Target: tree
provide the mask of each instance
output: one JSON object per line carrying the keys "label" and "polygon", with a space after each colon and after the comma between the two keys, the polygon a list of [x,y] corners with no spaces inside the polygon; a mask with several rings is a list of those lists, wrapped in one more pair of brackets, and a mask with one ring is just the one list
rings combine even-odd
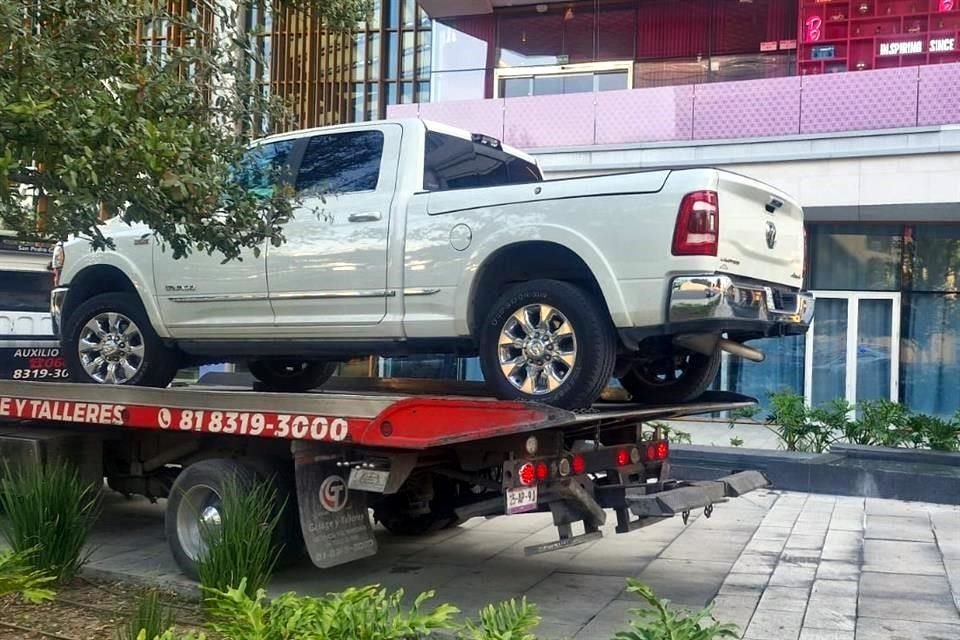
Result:
{"label": "tree", "polygon": [[[221,252],[227,260],[237,257],[242,248],[260,246],[265,238],[278,245],[282,240],[282,227],[292,211],[291,193],[287,189],[251,190],[243,178],[262,169],[245,152],[250,141],[262,134],[253,123],[281,121],[286,115],[282,103],[261,93],[250,77],[250,65],[257,62],[256,35],[242,30],[247,0],[192,0],[190,15],[174,15],[140,0],[7,0],[0,2],[0,224],[26,237],[60,239],[72,234],[87,236],[98,249],[110,244],[100,229],[101,213],[122,214],[127,223],[145,223],[180,257],[194,251]],[[348,29],[366,14],[366,0],[279,0],[289,6],[311,12],[331,29]],[[137,25],[150,25],[176,36],[174,45],[160,50],[145,47],[136,39]]]}

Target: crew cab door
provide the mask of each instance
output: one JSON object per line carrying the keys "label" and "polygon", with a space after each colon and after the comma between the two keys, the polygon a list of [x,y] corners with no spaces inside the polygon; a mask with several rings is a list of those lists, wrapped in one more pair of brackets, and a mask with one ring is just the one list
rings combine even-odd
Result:
{"label": "crew cab door", "polygon": [[[279,334],[305,337],[354,337],[375,336],[374,329],[385,317],[388,298],[397,294],[387,289],[388,238],[402,131],[401,125],[385,124],[376,128],[368,125],[322,133],[304,139],[305,148],[295,181],[298,201],[293,217],[283,230],[286,240],[280,247],[268,247],[267,266],[270,300]],[[343,326],[358,329],[344,332]]]}
{"label": "crew cab door", "polygon": [[[175,260],[171,249],[150,238],[153,243],[154,285],[164,323],[174,337],[190,338],[195,337],[230,338],[272,335],[273,312],[268,299],[266,274],[265,241],[260,247],[259,256],[251,249],[242,250],[240,258],[225,263],[223,254],[195,252],[188,257]],[[268,195],[277,182],[290,180],[289,170],[297,140],[281,140],[258,145],[248,150],[239,179],[253,192]]]}

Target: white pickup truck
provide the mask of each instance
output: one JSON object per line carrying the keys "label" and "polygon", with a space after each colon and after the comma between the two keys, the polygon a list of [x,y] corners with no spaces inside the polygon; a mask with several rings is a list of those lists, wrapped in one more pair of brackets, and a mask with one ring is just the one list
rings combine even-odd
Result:
{"label": "white pickup truck", "polygon": [[715,379],[722,349],[757,361],[763,354],[742,343],[756,338],[805,332],[813,314],[813,299],[803,291],[804,237],[802,209],[789,196],[755,180],[716,169],[661,170],[545,181],[534,159],[495,140],[413,118],[302,131],[265,138],[250,150],[258,166],[280,169],[298,193],[296,213],[284,230],[287,242],[224,264],[220,255],[173,259],[148,229],[110,220],[103,231],[115,240],[116,250],[95,251],[80,237],[57,248],[53,264],[59,280],[50,305],[73,381],[165,387],[184,363],[242,361],[269,389],[298,391],[322,385],[340,361],[359,356],[434,353],[478,354],[487,384],[499,398],[533,400],[568,408],[589,406],[614,375],[638,402],[682,402],[700,395]]}

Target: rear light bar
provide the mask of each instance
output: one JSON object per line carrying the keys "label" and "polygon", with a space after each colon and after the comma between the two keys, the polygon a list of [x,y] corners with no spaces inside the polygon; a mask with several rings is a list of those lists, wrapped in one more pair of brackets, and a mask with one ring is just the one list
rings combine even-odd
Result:
{"label": "rear light bar", "polygon": [[688,256],[695,255],[716,256],[718,252],[720,213],[717,193],[713,191],[697,191],[685,195],[681,202],[675,225],[672,249],[672,254],[676,256]]}
{"label": "rear light bar", "polygon": [[[642,463],[661,463],[669,458],[669,446],[665,439],[632,445],[604,448],[578,453],[550,458],[530,459],[519,462],[519,466],[515,467],[515,482],[521,486],[529,486],[551,480],[583,475],[589,472],[598,472],[636,466]],[[509,473],[506,482],[511,485]]]}

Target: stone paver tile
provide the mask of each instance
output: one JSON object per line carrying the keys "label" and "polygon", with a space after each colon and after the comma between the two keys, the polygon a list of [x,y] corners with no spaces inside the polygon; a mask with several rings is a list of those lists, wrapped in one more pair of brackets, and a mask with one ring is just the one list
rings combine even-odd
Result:
{"label": "stone paver tile", "polygon": [[863,534],[858,531],[848,531],[832,530],[827,533],[824,542],[821,557],[825,560],[836,560],[859,561],[862,556],[863,544]]}
{"label": "stone paver tile", "polygon": [[799,640],[854,640],[855,636],[852,630],[848,631],[831,629],[819,629],[811,628],[804,626],[801,631]]}
{"label": "stone paver tile", "polygon": [[[639,581],[651,587],[659,597],[666,598],[677,604],[701,607],[707,603],[717,594],[727,575],[730,567],[729,563],[717,562],[694,561],[659,558],[649,564],[637,577]],[[621,598],[636,600],[634,595],[626,593]]]}
{"label": "stone paver tile", "polygon": [[829,531],[855,531],[862,532],[865,526],[863,513],[855,516],[839,515],[835,513],[829,524]]}
{"label": "stone paver tile", "polygon": [[916,516],[900,517],[893,516],[867,515],[865,537],[869,539],[900,540],[907,541],[934,542],[934,537],[931,522],[928,515],[924,514]]}
{"label": "stone paver tile", "polygon": [[660,556],[664,558],[687,560],[698,560],[712,562],[726,562],[732,565],[739,557],[748,541],[749,536],[739,536],[735,534],[721,536],[716,532],[701,532],[692,530],[681,535],[666,548]]}
{"label": "stone paver tile", "polygon": [[[585,625],[600,611],[621,594],[625,586],[624,580],[620,577],[602,576],[589,576],[557,572],[550,575],[524,594],[531,602],[536,603],[544,620],[554,625],[577,627],[573,633],[566,636],[571,637]],[[556,634],[543,632],[544,637],[560,637]]]}
{"label": "stone paver tile", "polygon": [[780,563],[789,565],[809,567],[813,568],[817,567],[820,561],[819,557],[820,553],[818,550],[806,549],[785,549],[780,556]]}
{"label": "stone paver tile", "polygon": [[927,507],[924,503],[900,501],[898,500],[871,498],[866,498],[866,514],[873,515],[902,517],[919,516],[928,513]]}
{"label": "stone paver tile", "polygon": [[744,637],[749,639],[764,640],[798,640],[803,616],[803,611],[762,611],[758,609],[754,614],[747,629]]}
{"label": "stone paver tile", "polygon": [[521,517],[475,518],[478,523],[471,528],[480,531],[494,530],[498,532],[523,533],[534,533],[549,527],[553,529],[553,519],[550,513],[525,514]]}
{"label": "stone paver tile", "polygon": [[751,541],[777,541],[784,542],[789,538],[792,531],[792,526],[776,526],[763,524],[756,529]]}
{"label": "stone paver tile", "polygon": [[858,617],[855,640],[954,640],[960,637],[960,624],[948,624],[913,622],[891,619],[882,619],[867,617]]}
{"label": "stone paver tile", "polygon": [[821,580],[858,580],[861,572],[860,564],[855,562],[824,560],[818,564],[816,579]]}
{"label": "stone paver tile", "polygon": [[756,553],[744,552],[734,564],[730,572],[745,573],[762,573],[771,574],[774,570],[779,558],[778,553]]}
{"label": "stone paver tile", "polygon": [[809,592],[808,588],[796,587],[791,587],[769,586],[764,591],[759,602],[758,611],[803,611],[806,609]]}
{"label": "stone paver tile", "polygon": [[410,556],[410,560],[434,563],[439,562],[463,566],[471,566],[482,564],[527,536],[522,533],[503,533],[487,530],[472,529],[461,532],[458,536],[444,540]]}
{"label": "stone paver tile", "polygon": [[759,594],[765,589],[769,582],[770,576],[766,574],[755,574],[729,573],[721,586],[720,595],[746,595],[755,594],[759,599]]}
{"label": "stone paver tile", "polygon": [[867,539],[864,543],[864,571],[868,571],[907,574],[932,575],[943,575],[945,572],[941,556],[936,545],[931,543],[900,541],[874,540]]}
{"label": "stone paver tile", "polygon": [[857,609],[857,601],[858,583],[854,581],[841,581],[819,580],[814,583],[808,605],[803,626],[820,629],[832,629],[854,632]]}
{"label": "stone paver tile", "polygon": [[816,572],[816,568],[812,567],[784,564],[778,565],[770,579],[770,585],[775,586],[798,587],[809,588],[814,580]]}
{"label": "stone paver tile", "polygon": [[787,539],[773,539],[757,538],[756,534],[750,541],[744,549],[744,554],[779,554],[783,549]]}
{"label": "stone paver tile", "polygon": [[747,595],[732,595],[720,594],[714,599],[712,612],[715,619],[722,623],[735,624],[742,633],[746,629],[759,601],[759,594]]}
{"label": "stone paver tile", "polygon": [[794,550],[799,549],[820,551],[824,545],[826,529],[822,534],[805,534],[795,533],[790,536],[786,542],[785,550]]}
{"label": "stone paver tile", "polygon": [[[611,602],[597,613],[595,617],[588,622],[579,633],[574,636],[575,640],[596,640],[612,638],[619,631],[627,630],[630,617],[629,610],[635,608],[640,608],[640,603],[631,601],[619,599]],[[534,629],[540,638],[553,638],[558,636],[544,634],[542,629]]]}
{"label": "stone paver tile", "polygon": [[960,618],[945,576],[930,576],[868,572],[863,574],[860,581],[859,600],[857,612],[859,616],[886,618],[922,622],[937,622],[960,623]]}
{"label": "stone paver tile", "polygon": [[933,511],[930,515],[931,520],[934,530],[947,536],[960,530],[960,510],[951,510],[947,511]]}

